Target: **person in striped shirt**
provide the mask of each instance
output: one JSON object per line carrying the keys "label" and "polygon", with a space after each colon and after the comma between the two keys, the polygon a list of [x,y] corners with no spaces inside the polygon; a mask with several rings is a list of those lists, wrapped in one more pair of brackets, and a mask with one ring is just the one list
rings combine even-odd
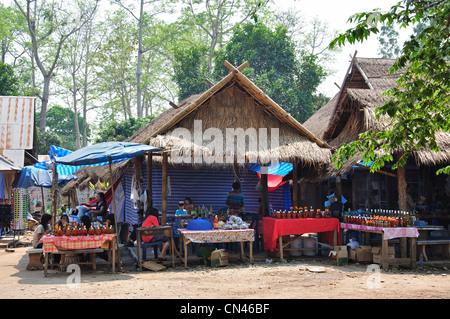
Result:
{"label": "person in striped shirt", "polygon": [[241,190],[241,186],[239,182],[234,182],[232,185],[232,191],[228,193],[226,199],[225,203],[228,207],[229,211],[232,213],[236,213],[243,212],[244,210],[244,197]]}

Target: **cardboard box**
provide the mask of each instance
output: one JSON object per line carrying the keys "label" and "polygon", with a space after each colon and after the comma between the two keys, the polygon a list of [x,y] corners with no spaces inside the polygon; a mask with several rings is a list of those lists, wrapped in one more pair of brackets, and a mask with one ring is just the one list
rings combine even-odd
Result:
{"label": "cardboard box", "polygon": [[355,250],[356,258],[355,260],[358,262],[372,262],[373,260],[372,246],[361,246],[356,248]]}
{"label": "cardboard box", "polygon": [[338,266],[347,265],[348,263],[348,253],[347,246],[335,246],[333,250],[329,252],[329,256],[331,256],[331,263]]}
{"label": "cardboard box", "polygon": [[228,252],[224,252],[226,251],[223,249],[215,249],[211,254],[211,258],[210,256],[211,262],[211,266],[213,267],[224,266],[228,265]]}
{"label": "cardboard box", "polygon": [[[381,264],[382,262],[382,248],[380,247],[373,247],[371,251],[373,255],[372,261],[375,263]],[[389,246],[388,249],[388,258],[395,258],[395,247],[393,246]]]}

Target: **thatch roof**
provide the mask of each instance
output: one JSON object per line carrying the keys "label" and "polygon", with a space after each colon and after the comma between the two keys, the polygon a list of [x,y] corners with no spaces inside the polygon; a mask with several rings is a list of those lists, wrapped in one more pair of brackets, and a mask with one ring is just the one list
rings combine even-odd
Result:
{"label": "thatch roof", "polygon": [[[304,124],[307,128],[327,142],[333,147],[338,148],[344,143],[348,143],[357,139],[360,134],[366,131],[381,131],[391,124],[389,118],[383,117],[379,119],[375,119],[375,108],[382,106],[389,97],[383,94],[387,90],[397,86],[396,82],[402,73],[401,71],[393,74],[388,74],[395,60],[390,59],[354,58],[350,64],[349,70],[341,87],[340,92],[306,122]],[[450,133],[441,132],[436,134],[436,140],[441,152],[435,152],[428,149],[417,150],[412,153],[417,165],[438,165],[450,162]],[[358,154],[344,163],[339,171],[332,164],[327,175],[330,176],[345,172],[349,170],[360,161],[362,154]],[[324,125],[325,121],[329,124]]]}
{"label": "thatch roof", "polygon": [[331,99],[323,106],[316,112],[306,121],[302,125],[310,131],[310,132],[319,137],[322,137],[326,129],[335,109],[338,98],[338,94],[337,94]]}
{"label": "thatch roof", "polygon": [[[214,166],[233,163],[228,160],[232,152],[237,155],[239,163],[250,162],[261,162],[265,163],[274,159],[287,162],[299,158],[304,164],[314,165],[327,164],[331,163],[331,157],[330,146],[312,133],[297,121],[240,72],[248,64],[244,64],[237,68],[225,61],[225,64],[232,71],[221,80],[206,91],[201,94],[189,97],[179,105],[162,113],[159,117],[135,133],[128,141],[147,144],[159,147],[164,147],[169,153],[169,163],[173,165],[182,157],[188,160],[197,157],[200,161],[190,161],[195,164]],[[250,148],[250,138],[236,142],[227,140],[227,133],[240,130],[248,134],[256,132],[258,140],[258,148]],[[268,144],[265,149],[259,147],[261,141]],[[207,139],[203,138],[205,133],[215,133]],[[214,163],[207,163],[211,158],[215,158]],[[272,144],[272,139],[278,140],[278,144]],[[193,137],[198,135],[194,135],[200,132],[200,139]],[[217,135],[221,135],[222,140],[216,140]],[[238,149],[245,144],[245,148]],[[232,144],[233,149],[229,148]]]}

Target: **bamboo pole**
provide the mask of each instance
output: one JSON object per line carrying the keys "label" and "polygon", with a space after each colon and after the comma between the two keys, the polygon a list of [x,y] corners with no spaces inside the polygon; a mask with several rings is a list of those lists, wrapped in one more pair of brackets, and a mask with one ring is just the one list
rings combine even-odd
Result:
{"label": "bamboo pole", "polygon": [[[116,210],[115,197],[114,184],[112,172],[112,160],[110,156],[108,157],[109,165],[110,183],[112,192],[113,208],[114,219],[115,225],[116,240],[114,242],[114,246],[117,244],[117,249],[119,246],[119,239],[118,230],[117,217]],[[116,263],[115,259],[115,255],[113,252],[112,268],[112,272],[115,273],[115,263]],[[120,260],[120,251],[119,253],[119,262]],[[116,248],[116,247],[113,247],[114,252]]]}

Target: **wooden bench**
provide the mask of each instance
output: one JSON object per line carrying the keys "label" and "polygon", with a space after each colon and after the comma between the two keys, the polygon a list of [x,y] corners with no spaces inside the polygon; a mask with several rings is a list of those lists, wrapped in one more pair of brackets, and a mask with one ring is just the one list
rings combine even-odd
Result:
{"label": "wooden bench", "polygon": [[450,258],[450,238],[438,238],[434,239],[418,239],[417,241],[417,245],[419,249],[419,254],[422,253],[425,261],[428,261],[428,256],[427,258],[425,247],[426,249],[426,245],[442,245],[443,251],[443,257],[446,259]]}
{"label": "wooden bench", "polygon": [[39,248],[31,248],[26,250],[26,254],[27,253],[29,258],[29,262],[27,266],[26,265],[26,270],[33,270],[35,269],[40,270],[44,269],[43,263],[42,262],[43,250]]}

